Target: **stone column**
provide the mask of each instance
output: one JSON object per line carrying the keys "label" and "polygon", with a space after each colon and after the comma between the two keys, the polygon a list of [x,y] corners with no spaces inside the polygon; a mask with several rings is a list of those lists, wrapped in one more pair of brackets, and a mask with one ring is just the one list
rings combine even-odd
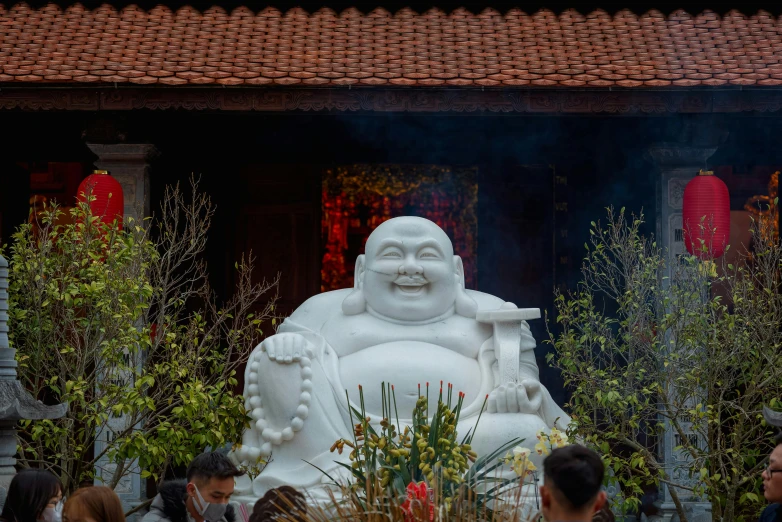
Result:
{"label": "stone column", "polygon": [[716,152],[717,147],[697,147],[682,145],[675,143],[659,143],[648,148],[647,157],[655,163],[659,170],[656,187],[657,219],[657,225],[656,236],[659,244],[663,249],[667,249],[672,257],[671,261],[675,261],[675,257],[686,252],[683,235],[682,220],[683,194],[686,185],[700,170],[705,168],[707,160]]}
{"label": "stone column", "polygon": [[138,219],[142,217],[148,217],[151,213],[151,207],[149,181],[149,169],[151,160],[159,154],[157,150],[152,144],[128,144],[124,143],[112,144],[102,144],[86,143],[90,150],[99,157],[95,164],[97,169],[106,170],[119,181],[123,189],[125,205],[124,214]]}
{"label": "stone column", "polygon": [[[86,143],[91,151],[98,156],[95,166],[99,169],[108,171],[122,186],[124,198],[124,217],[132,217],[137,221],[151,215],[150,184],[149,172],[151,160],[159,154],[152,144],[130,144],[126,143],[108,144]],[[146,501],[146,480],[141,478],[140,469],[134,461],[128,465],[129,472],[120,480],[115,489],[126,511],[134,508]],[[95,452],[102,451],[111,441],[114,432],[122,431],[128,424],[126,417],[122,416],[109,418],[108,429],[96,432]],[[95,484],[102,484],[110,480],[117,466],[104,458],[96,464]],[[139,366],[144,363],[141,359],[134,363]]]}
{"label": "stone column", "polygon": [[[717,151],[717,146],[692,146],[675,143],[659,143],[648,147],[647,158],[654,162],[659,172],[656,185],[656,237],[659,246],[669,253],[667,275],[671,275],[671,266],[676,263],[679,255],[686,253],[683,234],[683,224],[682,213],[684,188],[700,169],[705,169],[707,160]],[[675,451],[674,448],[680,445],[677,434],[670,428],[664,432],[662,447],[664,464],[674,481],[686,485],[694,485],[698,479],[688,477],[686,469],[689,456],[682,451]],[[694,498],[690,491],[678,489],[677,492],[687,511],[690,522],[711,522],[711,505],[703,499]],[[678,519],[675,507],[666,486],[661,488],[662,505],[661,510],[662,521],[668,522],[673,518]],[[692,437],[696,437],[697,433],[688,429],[687,423],[682,424]]]}

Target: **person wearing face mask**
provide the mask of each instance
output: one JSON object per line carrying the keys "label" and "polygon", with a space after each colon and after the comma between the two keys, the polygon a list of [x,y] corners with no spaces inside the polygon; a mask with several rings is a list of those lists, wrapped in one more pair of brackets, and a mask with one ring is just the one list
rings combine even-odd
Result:
{"label": "person wearing face mask", "polygon": [[59,479],[49,471],[38,469],[29,469],[20,472],[13,478],[9,486],[6,502],[0,515],[0,522],[61,522],[63,488]]}
{"label": "person wearing face mask", "polygon": [[186,473],[186,480],[177,480],[165,482],[160,488],[159,493],[152,502],[149,513],[143,518],[141,522],[235,522],[236,518],[233,507],[229,505],[229,501],[234,492],[236,478],[245,473],[236,468],[226,455],[217,452],[199,454],[190,464]]}
{"label": "person wearing face mask", "polygon": [[111,488],[103,486],[89,486],[77,490],[65,503],[63,511],[63,522],[126,522],[120,499]]}

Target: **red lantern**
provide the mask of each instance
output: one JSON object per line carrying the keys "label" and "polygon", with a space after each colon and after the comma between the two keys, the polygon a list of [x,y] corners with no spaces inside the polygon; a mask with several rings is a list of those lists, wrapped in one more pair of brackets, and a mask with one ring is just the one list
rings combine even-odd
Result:
{"label": "red lantern", "polygon": [[96,170],[90,175],[84,179],[78,187],[77,198],[79,202],[87,201],[87,197],[91,195],[94,199],[90,202],[90,208],[93,215],[100,217],[102,223],[109,224],[118,219],[118,229],[122,229],[124,210],[124,196],[120,183],[105,170]]}
{"label": "red lantern", "polygon": [[702,171],[686,185],[683,198],[683,225],[685,245],[689,253],[705,260],[717,258],[723,255],[728,244],[730,232],[730,202],[728,189],[724,182],[715,176],[712,171]]}

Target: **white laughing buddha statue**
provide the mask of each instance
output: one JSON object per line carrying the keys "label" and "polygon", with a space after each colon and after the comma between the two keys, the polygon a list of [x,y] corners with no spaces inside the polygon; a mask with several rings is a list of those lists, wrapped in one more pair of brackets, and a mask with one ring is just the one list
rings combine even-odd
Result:
{"label": "white laughing buddha statue", "polygon": [[254,462],[260,455],[272,459],[256,478],[237,484],[237,501],[250,503],[272,488],[286,484],[312,493],[328,480],[315,466],[343,477],[334,461],[348,457],[329,450],[339,438],[352,439],[346,389],[355,407],[359,384],[363,387],[366,411],[374,421],[379,421],[382,406],[380,382],[393,383],[399,417],[411,415],[418,397],[418,384],[432,383],[430,410],[434,412],[441,379],[466,395],[457,432],[463,437],[475,424],[487,394],[489,403],[481,418],[471,446],[481,456],[516,438],[525,438],[524,446],[533,447],[539,430],[565,429],[571,420],[555,403],[540,381],[534,354],[535,341],[525,320],[541,317],[538,309],[521,309],[492,295],[465,289],[463,264],[446,233],[433,222],[419,217],[399,217],[383,222],[368,238],[364,254],[356,260],[354,288],[323,293],[310,298],[279,326],[277,333],[264,340],[252,353],[245,374],[245,395],[252,422],[233,458],[239,462]]}

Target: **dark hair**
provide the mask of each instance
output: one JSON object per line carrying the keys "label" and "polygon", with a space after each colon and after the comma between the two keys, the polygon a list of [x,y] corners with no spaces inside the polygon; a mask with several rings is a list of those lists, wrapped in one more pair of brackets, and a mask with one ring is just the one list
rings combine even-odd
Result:
{"label": "dark hair", "polygon": [[604,476],[604,465],[597,453],[585,447],[575,444],[553,450],[543,463],[544,475],[562,495],[562,501],[566,501],[570,508],[576,510],[582,508],[595,498],[601,489]]}
{"label": "dark hair", "polygon": [[284,513],[284,520],[288,520],[303,521],[306,513],[306,503],[304,495],[290,486],[284,485],[277,488],[271,489],[260,499],[255,504],[248,522],[267,522],[281,518]]}
{"label": "dark hair", "polygon": [[186,474],[187,481],[191,482],[195,479],[207,482],[213,478],[224,479],[231,477],[236,477],[244,475],[244,472],[239,470],[229,459],[227,456],[219,452],[206,452],[195,457],[188,467]]}
{"label": "dark hair", "polygon": [[774,447],[781,445],[782,445],[782,431],[779,431],[774,438]]}
{"label": "dark hair", "polygon": [[63,522],[81,522],[89,518],[97,522],[126,522],[124,511],[120,500],[116,493],[110,488],[105,486],[90,486],[79,489],[66,501],[63,511]]}
{"label": "dark hair", "polygon": [[64,491],[59,479],[52,473],[46,470],[38,469],[27,469],[16,474],[10,483],[4,507],[0,516],[5,522],[37,522],[51,499]]}

